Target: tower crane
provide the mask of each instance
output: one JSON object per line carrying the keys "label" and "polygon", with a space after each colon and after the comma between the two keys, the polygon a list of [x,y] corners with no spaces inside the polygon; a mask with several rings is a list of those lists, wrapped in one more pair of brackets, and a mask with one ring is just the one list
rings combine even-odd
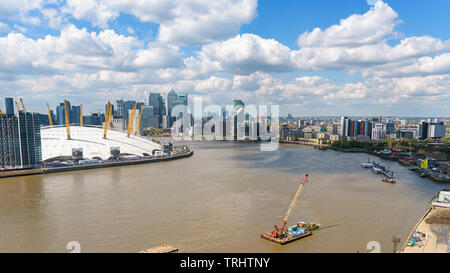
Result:
{"label": "tower crane", "polygon": [[272,237],[278,238],[278,237],[282,236],[284,230],[285,230],[287,222],[295,206],[297,201],[302,193],[304,186],[308,181],[308,174],[305,174],[303,181],[301,182],[293,199],[283,219],[283,221],[281,227],[278,227],[275,223],[274,228],[272,232]]}

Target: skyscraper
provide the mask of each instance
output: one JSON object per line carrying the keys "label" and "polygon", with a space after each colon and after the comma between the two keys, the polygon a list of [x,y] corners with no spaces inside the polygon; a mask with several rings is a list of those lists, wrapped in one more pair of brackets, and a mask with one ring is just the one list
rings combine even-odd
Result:
{"label": "skyscraper", "polygon": [[123,117],[124,115],[124,103],[123,99],[119,100],[116,100],[116,104],[117,108],[116,113],[115,112],[116,116],[118,116]]}
{"label": "skyscraper", "polygon": [[2,167],[30,167],[40,165],[42,162],[42,157],[39,114],[20,111],[17,116],[4,114],[0,116],[0,163]]}
{"label": "skyscraper", "polygon": [[159,94],[161,93],[150,93],[149,96],[149,106],[153,106],[153,111],[154,115],[161,115],[162,111],[162,96]]}
{"label": "skyscraper", "polygon": [[65,123],[65,108],[64,103],[61,103],[56,109],[56,121],[57,125],[64,125]]}
{"label": "skyscraper", "polygon": [[72,123],[76,124],[80,124],[80,120],[81,108],[80,106],[72,106],[71,112],[72,116]]}
{"label": "skyscraper", "polygon": [[5,98],[5,102],[6,114],[10,115],[14,115],[14,105],[13,98]]}
{"label": "skyscraper", "polygon": [[167,98],[167,106],[168,110],[167,112],[168,120],[167,118],[168,124],[168,126],[171,127],[173,123],[173,119],[171,116],[173,106],[174,108],[174,103],[177,99],[177,94],[173,89],[168,93]]}
{"label": "skyscraper", "polygon": [[[56,116],[57,114],[56,120],[58,125],[65,125],[65,105],[63,101],[56,109]],[[69,123],[72,123],[73,121],[72,110],[71,105],[69,101],[66,101],[68,112]]]}
{"label": "skyscraper", "polygon": [[240,107],[244,107],[244,102],[241,100],[234,100],[233,104],[235,109],[235,110]]}
{"label": "skyscraper", "polygon": [[179,93],[177,97],[177,100],[181,102],[180,103],[183,105],[186,105],[187,107],[188,103],[188,94],[186,93]]}
{"label": "skyscraper", "polygon": [[348,118],[343,116],[341,117],[340,126],[340,135],[343,136],[348,136]]}
{"label": "skyscraper", "polygon": [[160,93],[150,93],[149,96],[149,106],[152,106],[153,108],[153,116],[157,116],[158,118],[158,124],[156,128],[160,128],[162,122],[163,108],[163,99]]}

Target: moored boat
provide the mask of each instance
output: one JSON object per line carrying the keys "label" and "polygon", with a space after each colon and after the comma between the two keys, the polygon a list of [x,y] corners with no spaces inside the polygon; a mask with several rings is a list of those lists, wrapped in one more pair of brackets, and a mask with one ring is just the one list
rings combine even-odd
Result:
{"label": "moored boat", "polygon": [[395,184],[397,182],[392,178],[386,178],[382,179],[382,182],[391,183],[391,184]]}
{"label": "moored boat", "polygon": [[372,168],[373,166],[373,164],[371,163],[361,163],[361,167],[366,168]]}
{"label": "moored boat", "polygon": [[371,169],[373,173],[374,172],[376,174],[382,174],[383,172],[383,170],[379,168],[375,167],[371,167],[373,168]]}

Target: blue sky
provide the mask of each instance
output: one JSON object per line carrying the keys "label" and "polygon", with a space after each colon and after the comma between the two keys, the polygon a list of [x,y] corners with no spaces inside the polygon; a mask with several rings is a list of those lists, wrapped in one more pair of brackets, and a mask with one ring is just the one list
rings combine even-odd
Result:
{"label": "blue sky", "polygon": [[186,0],[110,1],[98,0],[22,0],[0,4],[0,95],[17,97],[23,96],[29,110],[44,112],[47,100],[53,109],[64,98],[76,105],[82,103],[89,113],[99,111],[108,99],[115,100],[120,98],[146,101],[149,92],[167,93],[171,88],[195,96],[202,96],[205,103],[226,104],[237,98],[256,104],[279,104],[282,114],[307,115],[367,115],[450,116],[448,104],[450,100],[450,38],[449,1],[389,0],[382,1],[350,0],[292,1],[222,0],[214,1]]}

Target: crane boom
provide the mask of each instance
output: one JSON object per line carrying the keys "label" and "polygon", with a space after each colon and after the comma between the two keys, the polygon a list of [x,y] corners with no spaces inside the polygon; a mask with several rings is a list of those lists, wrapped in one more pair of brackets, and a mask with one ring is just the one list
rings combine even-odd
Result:
{"label": "crane boom", "polygon": [[303,180],[299,186],[297,191],[289,207],[283,220],[285,222],[287,222],[295,206],[295,205],[303,190],[305,183],[307,183],[308,179],[308,174],[306,174]]}
{"label": "crane boom", "polygon": [[47,102],[47,107],[48,115],[49,123],[50,127],[53,127],[53,121],[52,120],[50,111],[48,103]]}
{"label": "crane boom", "polygon": [[293,210],[297,201],[299,198],[303,190],[304,186],[308,181],[308,174],[305,174],[305,176],[303,180],[300,184],[294,197],[287,211],[282,224],[280,228],[276,225],[274,225],[274,229],[275,228],[272,232],[272,236],[277,237],[279,237],[282,233]]}

